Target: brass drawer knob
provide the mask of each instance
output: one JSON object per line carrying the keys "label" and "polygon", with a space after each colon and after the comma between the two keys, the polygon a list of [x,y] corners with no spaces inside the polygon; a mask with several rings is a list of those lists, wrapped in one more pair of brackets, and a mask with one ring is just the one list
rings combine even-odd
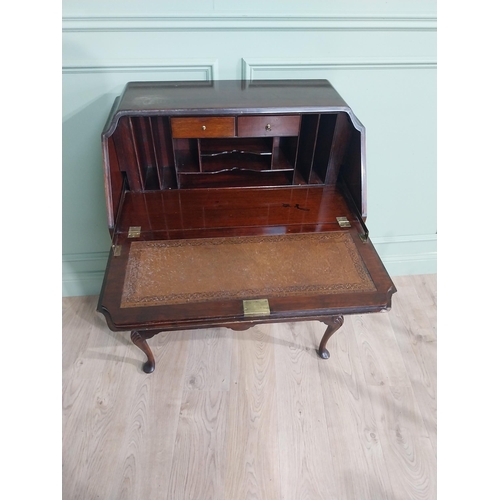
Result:
{"label": "brass drawer knob", "polygon": [[267,131],[271,131],[271,124],[267,124],[265,127],[266,132]]}
{"label": "brass drawer knob", "polygon": [[206,126],[204,125],[201,127],[204,132],[206,130]]}

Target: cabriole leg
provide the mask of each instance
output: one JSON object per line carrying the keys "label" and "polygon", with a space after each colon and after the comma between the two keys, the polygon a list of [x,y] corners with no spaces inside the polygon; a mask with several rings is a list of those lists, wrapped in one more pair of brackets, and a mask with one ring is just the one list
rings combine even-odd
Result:
{"label": "cabriole leg", "polygon": [[337,315],[332,317],[329,321],[322,321],[328,325],[326,330],[320,343],[318,352],[319,356],[323,359],[329,359],[330,355],[329,351],[326,349],[326,345],[331,336],[343,325],[344,319],[342,315]]}
{"label": "cabriole leg", "polygon": [[146,373],[152,373],[155,368],[155,360],[152,352],[146,340],[151,338],[161,331],[148,331],[131,331],[131,339],[134,344],[146,354],[147,358],[147,362],[143,366],[143,371]]}

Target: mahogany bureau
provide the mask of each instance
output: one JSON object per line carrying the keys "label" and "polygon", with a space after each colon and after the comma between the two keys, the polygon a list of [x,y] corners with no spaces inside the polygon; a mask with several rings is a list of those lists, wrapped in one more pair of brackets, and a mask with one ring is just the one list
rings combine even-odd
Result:
{"label": "mahogany bureau", "polygon": [[279,81],[131,82],[114,104],[102,135],[103,161],[108,223],[112,244],[98,305],[112,331],[131,331],[131,339],[148,357],[143,369],[150,374],[155,368],[154,356],[146,340],[161,332],[223,326],[241,331],[260,323],[320,320],[328,326],[318,348],[319,357],[328,358],[327,341],[343,323],[343,315],[389,310],[395,287],[369,239],[366,221],[365,129],[348,106],[327,80],[285,80]]}

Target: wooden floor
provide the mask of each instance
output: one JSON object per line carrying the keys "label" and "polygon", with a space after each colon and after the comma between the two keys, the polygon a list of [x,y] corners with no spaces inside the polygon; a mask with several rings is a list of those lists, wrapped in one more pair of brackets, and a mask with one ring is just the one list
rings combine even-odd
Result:
{"label": "wooden floor", "polygon": [[343,326],[329,341],[330,360],[321,360],[315,352],[326,326],[317,322],[309,322],[258,326],[244,332],[216,329],[160,334],[149,341],[156,358],[156,371],[151,376],[142,373],[143,353],[132,344],[128,334],[109,332],[102,316],[95,312],[97,297],[63,298],[63,499],[234,500],[253,499],[433,500],[436,496],[436,275],[393,278],[398,289],[391,312],[347,317]]}

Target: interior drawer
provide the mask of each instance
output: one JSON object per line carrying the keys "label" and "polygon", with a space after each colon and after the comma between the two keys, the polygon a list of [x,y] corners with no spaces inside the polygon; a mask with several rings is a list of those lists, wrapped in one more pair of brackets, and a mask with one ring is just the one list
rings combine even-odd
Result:
{"label": "interior drawer", "polygon": [[235,137],[235,117],[190,117],[188,118],[171,118],[172,138],[198,138],[221,137]]}
{"label": "interior drawer", "polygon": [[300,123],[300,115],[289,115],[283,116],[275,115],[273,116],[248,116],[238,117],[238,136],[243,137],[281,136],[298,136]]}

